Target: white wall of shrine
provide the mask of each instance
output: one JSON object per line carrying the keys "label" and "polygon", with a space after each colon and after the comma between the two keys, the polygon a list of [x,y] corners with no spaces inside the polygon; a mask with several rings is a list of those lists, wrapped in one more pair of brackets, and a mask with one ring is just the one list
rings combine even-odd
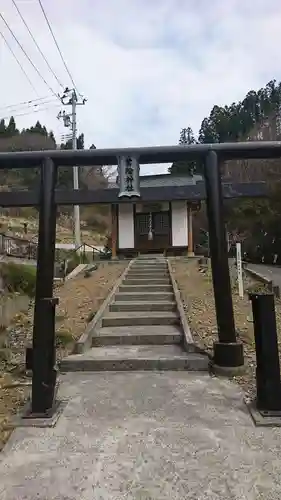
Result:
{"label": "white wall of shrine", "polygon": [[178,201],[173,201],[171,204],[171,209],[172,231],[172,247],[184,247],[188,246],[188,224],[187,205],[186,201],[182,200]]}
{"label": "white wall of shrine", "polygon": [[[186,201],[179,200],[181,201],[173,201],[171,204],[172,242],[173,247],[188,247],[188,224],[187,205]],[[119,249],[134,249],[134,205],[130,203],[123,203],[119,204],[118,219],[118,245]],[[162,204],[162,210],[168,210],[170,205],[166,202]],[[140,205],[136,204],[136,212],[142,211]]]}
{"label": "white wall of shrine", "polygon": [[119,239],[118,243],[119,249],[134,248],[134,215],[133,204],[129,203],[119,204],[118,223],[118,235]]}

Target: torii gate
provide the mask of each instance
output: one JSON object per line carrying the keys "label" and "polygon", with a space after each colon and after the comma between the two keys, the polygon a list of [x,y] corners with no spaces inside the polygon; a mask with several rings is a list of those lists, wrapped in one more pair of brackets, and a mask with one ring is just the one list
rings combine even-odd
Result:
{"label": "torii gate", "polygon": [[220,163],[226,160],[246,158],[272,158],[281,157],[281,142],[259,142],[207,144],[181,146],[120,149],[64,150],[0,153],[0,168],[28,168],[40,165],[41,171],[41,179],[40,192],[0,192],[0,206],[40,205],[39,220],[38,251],[33,335],[31,416],[47,416],[53,409],[56,380],[55,355],[55,311],[56,301],[53,297],[53,284],[56,224],[56,209],[58,204],[68,204],[75,205],[85,202],[86,193],[80,190],[55,191],[58,166],[111,165],[119,165],[120,185],[120,196],[128,196],[138,199],[140,195],[139,184],[139,164],[165,163],[192,159],[203,161],[209,225],[209,239],[214,293],[218,331],[218,340],[214,342],[214,362],[217,366],[230,369],[243,366],[243,345],[237,338],[235,329],[223,211],[223,201],[220,168]]}

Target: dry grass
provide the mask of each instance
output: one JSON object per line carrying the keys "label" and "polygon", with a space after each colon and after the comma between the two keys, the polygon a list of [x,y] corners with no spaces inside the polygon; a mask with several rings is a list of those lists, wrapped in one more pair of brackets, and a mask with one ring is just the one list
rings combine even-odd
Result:
{"label": "dry grass", "polygon": [[[211,271],[209,267],[205,274],[200,272],[197,260],[192,260],[187,262],[173,260],[172,265],[174,275],[179,287],[187,318],[189,323],[195,342],[212,354],[213,347],[213,343],[217,338],[217,330]],[[246,292],[243,299],[239,297],[236,279],[236,268],[231,265],[230,270],[232,285],[232,294],[236,329],[240,339],[243,343],[246,363],[246,372],[243,376],[235,377],[235,379],[244,389],[249,396],[253,398],[255,391],[255,349],[251,305]],[[275,304],[278,335],[278,341],[281,345],[281,301],[277,299]],[[245,291],[258,284],[245,274],[244,279]]]}
{"label": "dry grass", "polygon": [[123,262],[112,264],[106,262],[99,265],[98,270],[93,272],[92,276],[88,278],[80,277],[66,282],[65,285],[58,289],[56,294],[59,298],[59,305],[57,309],[57,314],[60,318],[57,330],[59,334],[60,330],[72,332],[73,338],[78,339],[84,331],[89,321],[89,317],[93,317],[121,274],[125,270],[127,263]]}

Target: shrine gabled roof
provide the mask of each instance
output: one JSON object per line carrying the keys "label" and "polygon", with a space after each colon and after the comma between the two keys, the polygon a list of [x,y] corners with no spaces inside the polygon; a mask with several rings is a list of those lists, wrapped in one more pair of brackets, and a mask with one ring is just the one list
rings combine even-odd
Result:
{"label": "shrine gabled roof", "polygon": [[[184,175],[179,176],[168,174],[161,174],[159,175],[152,175],[140,176],[140,187],[143,188],[173,187],[176,186],[178,187],[183,186],[195,186],[198,182],[202,182],[203,178],[201,175],[187,176],[189,175],[183,176]],[[116,182],[110,183],[109,188],[113,188],[118,189],[118,179]]]}
{"label": "shrine gabled roof", "polygon": [[[169,174],[156,175],[140,176],[140,187],[141,199],[144,201],[162,201],[185,200],[202,200],[206,198],[205,183],[203,176],[199,175],[189,176],[177,176]],[[244,183],[226,182],[222,181],[223,191],[224,198],[255,197],[266,197],[268,194],[268,189],[265,182],[250,182]],[[119,202],[128,201],[128,199],[118,199],[119,187],[117,178],[117,182],[110,184],[106,190],[112,193],[111,198]]]}

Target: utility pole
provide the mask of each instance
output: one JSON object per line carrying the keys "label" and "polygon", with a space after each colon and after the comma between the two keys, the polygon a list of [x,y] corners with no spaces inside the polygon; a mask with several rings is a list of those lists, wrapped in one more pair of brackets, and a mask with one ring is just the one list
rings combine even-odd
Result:
{"label": "utility pole", "polygon": [[[79,103],[75,89],[70,89],[66,88],[63,94],[60,99],[64,106],[71,105],[72,111],[70,115],[64,112],[60,112],[57,117],[59,119],[63,118],[64,126],[72,129],[72,149],[75,150],[77,149],[77,121],[76,117],[77,113],[77,109],[76,109],[78,105],[85,105],[87,99],[83,98]],[[74,205],[74,226],[75,246],[76,250],[81,244],[80,214],[80,209],[79,205]],[[79,190],[79,175],[78,166],[73,166],[73,188]]]}

